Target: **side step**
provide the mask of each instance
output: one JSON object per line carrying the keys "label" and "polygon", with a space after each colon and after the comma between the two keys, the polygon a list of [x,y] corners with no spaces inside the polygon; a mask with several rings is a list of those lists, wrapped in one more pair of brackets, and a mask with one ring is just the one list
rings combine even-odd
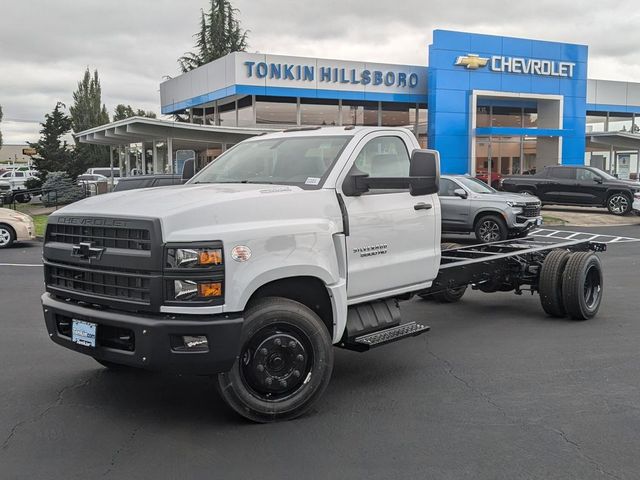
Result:
{"label": "side step", "polygon": [[340,345],[347,349],[363,352],[375,347],[381,346],[390,343],[409,337],[416,336],[429,331],[431,327],[413,322],[407,323],[357,337],[350,342]]}

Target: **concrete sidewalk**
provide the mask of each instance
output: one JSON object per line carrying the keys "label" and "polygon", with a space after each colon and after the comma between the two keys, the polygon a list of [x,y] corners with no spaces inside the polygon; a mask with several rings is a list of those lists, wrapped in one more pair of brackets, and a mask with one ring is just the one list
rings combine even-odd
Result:
{"label": "concrete sidewalk", "polygon": [[612,215],[605,208],[585,207],[544,206],[542,210],[542,214],[545,219],[544,225],[590,226],[611,226],[634,225],[640,225],[640,215],[631,214],[623,216]]}

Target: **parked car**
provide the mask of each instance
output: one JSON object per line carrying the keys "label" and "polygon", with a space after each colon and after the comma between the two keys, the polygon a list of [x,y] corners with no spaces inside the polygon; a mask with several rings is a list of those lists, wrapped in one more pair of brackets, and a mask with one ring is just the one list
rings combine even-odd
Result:
{"label": "parked car", "polygon": [[0,249],[10,247],[15,242],[33,240],[35,239],[35,228],[33,220],[29,215],[6,208],[0,208]]}
{"label": "parked car", "polygon": [[[497,172],[491,172],[491,186],[496,189],[499,189],[502,178],[501,174]],[[489,184],[489,177],[487,171],[477,171],[475,178],[485,183],[485,184]]]}
{"label": "parked car", "polygon": [[0,180],[0,205],[11,203],[13,198],[12,194],[11,185],[8,181],[4,181]]}
{"label": "parked car", "polygon": [[114,191],[121,191],[163,186],[172,185],[179,185],[185,182],[184,181],[181,175],[169,174],[162,174],[158,175],[139,175],[121,178],[118,184],[115,186]]}
{"label": "parked car", "polygon": [[640,183],[621,180],[595,167],[579,166],[558,166],[548,166],[534,175],[505,177],[502,182],[502,189],[511,192],[527,193],[538,197],[545,204],[606,207],[613,215],[625,215],[631,211],[633,203],[640,198]]}
{"label": "parked car", "polygon": [[90,168],[84,173],[90,175],[101,175],[107,178],[111,183],[111,177],[113,177],[113,182],[114,186],[117,185],[120,179],[120,170],[114,167],[113,169],[109,167],[96,167],[94,168]]}
{"label": "parked car", "polygon": [[5,172],[0,175],[0,181],[9,183],[12,194],[11,202],[14,198],[18,203],[28,203],[31,199],[31,195],[26,191],[25,182],[30,178],[35,176],[39,173],[34,170],[21,170],[13,169]]}
{"label": "parked car", "polygon": [[540,200],[533,196],[499,192],[478,179],[462,175],[443,175],[440,180],[439,196],[442,214],[442,231],[450,233],[474,233],[478,240],[483,243],[504,240],[510,237],[525,237],[531,229],[541,224],[542,218],[540,214],[541,204]]}

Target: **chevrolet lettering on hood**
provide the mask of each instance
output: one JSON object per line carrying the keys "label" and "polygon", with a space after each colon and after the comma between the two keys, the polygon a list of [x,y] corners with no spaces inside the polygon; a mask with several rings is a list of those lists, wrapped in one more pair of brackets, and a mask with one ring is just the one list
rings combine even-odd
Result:
{"label": "chevrolet lettering on hood", "polygon": [[85,226],[110,227],[117,227],[126,228],[128,222],[123,220],[107,218],[93,218],[89,217],[85,218],[81,217],[59,217],[57,221],[58,224],[63,224]]}

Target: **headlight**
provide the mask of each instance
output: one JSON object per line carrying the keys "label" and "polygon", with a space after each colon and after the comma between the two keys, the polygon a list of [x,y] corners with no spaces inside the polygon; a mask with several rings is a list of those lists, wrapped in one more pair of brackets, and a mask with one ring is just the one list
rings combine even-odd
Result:
{"label": "headlight", "polygon": [[223,261],[222,249],[218,248],[169,248],[167,251],[167,263],[170,268],[205,268],[220,265],[222,265]]}
{"label": "headlight", "polygon": [[506,201],[508,202],[506,202],[509,207],[517,207],[522,208],[526,207],[526,203],[522,202]]}
{"label": "headlight", "polygon": [[24,215],[10,214],[10,217],[17,221],[19,221],[25,223],[30,223],[31,220],[29,216]]}

